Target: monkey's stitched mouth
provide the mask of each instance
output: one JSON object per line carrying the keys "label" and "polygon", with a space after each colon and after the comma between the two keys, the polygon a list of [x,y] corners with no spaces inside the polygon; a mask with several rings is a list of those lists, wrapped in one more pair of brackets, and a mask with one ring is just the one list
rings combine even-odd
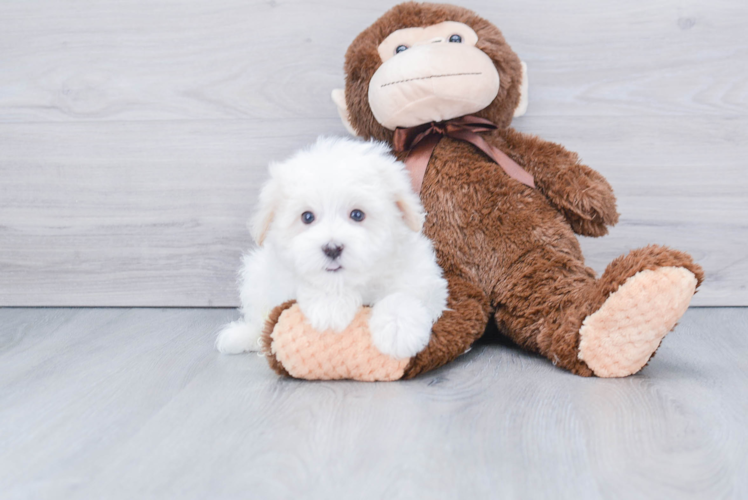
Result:
{"label": "monkey's stitched mouth", "polygon": [[467,72],[465,73],[457,73],[449,74],[433,75],[429,76],[412,78],[391,82],[381,85],[380,89],[381,88],[388,86],[407,82],[437,78],[440,78],[456,76],[475,76],[482,75],[482,72]]}

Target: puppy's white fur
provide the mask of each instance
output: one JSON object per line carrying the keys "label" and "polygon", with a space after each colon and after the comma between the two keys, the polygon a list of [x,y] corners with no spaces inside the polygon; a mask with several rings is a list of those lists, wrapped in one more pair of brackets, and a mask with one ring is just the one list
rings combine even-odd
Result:
{"label": "puppy's white fur", "polygon": [[[370,324],[373,343],[381,352],[397,358],[412,357],[428,344],[432,325],[446,308],[447,284],[437,263],[431,242],[420,233],[425,216],[418,197],[412,190],[404,165],[393,158],[384,144],[343,139],[320,138],[313,146],[296,154],[287,161],[270,165],[270,179],[261,192],[258,212],[252,223],[252,233],[259,247],[244,257],[240,287],[243,319],[227,325],[219,334],[215,347],[225,354],[259,349],[258,343],[266,318],[272,308],[290,299],[296,299],[306,319],[318,331],[341,331],[350,323],[362,304],[373,306]],[[342,247],[342,253],[336,258],[324,252],[325,247]],[[366,216],[359,223],[350,216],[354,210],[361,210]],[[311,225],[301,221],[305,211],[315,215]]]}

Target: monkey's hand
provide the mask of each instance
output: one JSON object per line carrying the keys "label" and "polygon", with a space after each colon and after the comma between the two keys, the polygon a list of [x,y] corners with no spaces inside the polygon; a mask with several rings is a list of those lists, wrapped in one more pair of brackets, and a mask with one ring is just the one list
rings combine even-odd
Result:
{"label": "monkey's hand", "polygon": [[619,215],[616,208],[616,199],[611,187],[602,175],[588,167],[581,164],[576,163],[558,171],[551,182],[539,182],[538,187],[549,200],[565,217],[570,224],[575,233],[585,236],[599,237],[608,233],[608,226],[614,226],[618,221]]}
{"label": "monkey's hand", "polygon": [[580,163],[576,153],[567,150],[562,146],[509,128],[501,131],[494,140],[500,141],[496,144],[533,175],[537,189],[548,199],[551,204],[563,214],[575,232],[585,236],[601,236],[608,233],[607,226],[616,225],[619,216],[616,209],[616,200],[612,188],[603,176],[594,170]]}

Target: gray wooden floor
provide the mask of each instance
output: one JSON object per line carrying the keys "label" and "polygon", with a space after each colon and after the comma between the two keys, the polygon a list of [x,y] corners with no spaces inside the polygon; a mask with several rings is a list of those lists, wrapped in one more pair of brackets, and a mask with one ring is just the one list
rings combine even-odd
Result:
{"label": "gray wooden floor", "polygon": [[678,328],[665,341],[655,360],[637,376],[618,380],[582,379],[557,370],[546,361],[497,343],[483,343],[447,367],[411,381],[394,383],[306,382],[278,378],[257,355],[222,357],[212,350],[214,330],[237,314],[226,309],[17,309],[0,309],[0,490],[2,499],[137,498],[219,499],[224,498],[461,498],[747,498],[748,490],[748,309],[730,308],[690,309]]}

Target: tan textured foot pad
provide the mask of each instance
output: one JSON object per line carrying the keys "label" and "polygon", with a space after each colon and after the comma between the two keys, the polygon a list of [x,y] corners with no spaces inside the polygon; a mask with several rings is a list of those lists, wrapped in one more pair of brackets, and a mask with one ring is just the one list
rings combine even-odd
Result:
{"label": "tan textured foot pad", "polygon": [[658,269],[641,271],[628,279],[617,291],[610,295],[600,309],[585,319],[580,330],[579,359],[583,360],[598,377],[623,377],[638,372],[648,361],[666,334],[671,331],[686,310],[695,291],[697,280],[693,273],[681,267],[664,267]]}
{"label": "tan textured foot pad", "polygon": [[310,380],[326,380],[349,379],[364,381],[389,381],[401,379],[410,359],[395,359],[381,353],[372,344],[368,324],[371,310],[367,307],[362,309],[347,328],[341,333],[327,332],[319,333],[307,323],[297,304],[282,313],[271,335],[270,351],[292,377]]}

